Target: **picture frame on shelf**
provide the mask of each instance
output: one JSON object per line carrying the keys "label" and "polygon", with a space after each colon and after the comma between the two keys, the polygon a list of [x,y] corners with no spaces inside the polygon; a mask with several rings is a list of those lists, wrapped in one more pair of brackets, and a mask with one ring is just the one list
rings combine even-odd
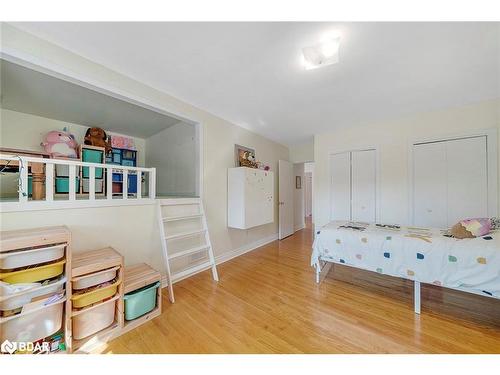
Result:
{"label": "picture frame on shelf", "polygon": [[242,162],[244,159],[245,153],[249,153],[253,158],[253,160],[257,160],[255,158],[255,150],[241,145],[235,144],[234,153],[235,161],[235,165],[236,167],[247,166],[242,164]]}

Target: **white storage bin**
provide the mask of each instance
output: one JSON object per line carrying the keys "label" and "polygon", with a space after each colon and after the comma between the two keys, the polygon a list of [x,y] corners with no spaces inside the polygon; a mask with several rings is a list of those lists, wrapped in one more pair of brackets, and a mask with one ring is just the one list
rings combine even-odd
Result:
{"label": "white storage bin", "polygon": [[11,269],[29,266],[31,265],[49,262],[62,258],[64,255],[64,244],[60,245],[34,249],[9,252],[0,254],[0,269]]}
{"label": "white storage bin", "polygon": [[6,340],[18,342],[33,342],[47,337],[57,332],[62,327],[63,309],[65,299],[61,300],[48,306],[42,306],[36,309],[14,316],[0,319],[0,342]]}
{"label": "white storage bin", "polygon": [[10,295],[3,290],[8,288],[0,288],[0,310],[4,311],[9,310],[13,310],[32,302],[33,299],[41,296],[55,294],[63,289],[66,278],[62,277],[59,279],[54,281],[49,284],[43,286],[39,286],[32,288]]}
{"label": "white storage bin", "polygon": [[79,340],[94,334],[112,325],[115,319],[115,311],[116,299],[114,299],[89,308],[76,315],[73,316],[72,323],[73,323],[72,327],[73,339]]}
{"label": "white storage bin", "polygon": [[115,267],[90,274],[74,278],[72,282],[73,289],[83,289],[91,287],[112,280],[116,277],[117,271],[119,267]]}

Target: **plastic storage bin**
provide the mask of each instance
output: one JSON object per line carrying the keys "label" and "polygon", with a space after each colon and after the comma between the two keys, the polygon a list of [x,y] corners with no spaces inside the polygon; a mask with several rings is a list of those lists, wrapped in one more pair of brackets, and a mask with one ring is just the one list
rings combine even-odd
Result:
{"label": "plastic storage bin", "polygon": [[72,303],[74,308],[82,308],[92,304],[103,300],[113,296],[116,294],[120,281],[118,281],[112,284],[101,288],[97,288],[86,293],[71,296]]}
{"label": "plastic storage bin", "polygon": [[[69,193],[69,178],[67,177],[56,177],[55,180],[56,181],[55,186],[55,192],[58,193]],[[79,190],[79,177],[75,177],[75,191],[78,192]]]}
{"label": "plastic storage bin", "polygon": [[0,272],[0,280],[5,282],[14,284],[17,283],[31,283],[52,278],[60,275],[63,273],[66,260],[61,260],[61,261],[40,266],[17,271],[7,272]]}
{"label": "plastic storage bin", "polygon": [[117,276],[117,271],[119,267],[113,267],[113,268],[78,277],[72,280],[73,289],[83,289],[87,288],[113,280]]}
{"label": "plastic storage bin", "polygon": [[29,266],[31,265],[49,262],[62,258],[64,255],[64,249],[65,245],[59,245],[50,247],[10,252],[0,254],[0,269],[11,269]]}
{"label": "plastic storage bin", "polygon": [[34,284],[34,287],[12,294],[8,294],[8,288],[0,286],[0,310],[2,311],[13,310],[32,302],[33,299],[39,297],[53,295],[63,290],[66,280],[65,276],[44,286]]}
{"label": "plastic storage bin", "polygon": [[137,318],[153,310],[156,306],[157,290],[160,286],[160,281],[155,283],[147,286],[129,293],[124,296],[125,310],[125,320],[129,321]]}
{"label": "plastic storage bin", "polygon": [[33,342],[49,336],[57,332],[62,326],[63,309],[65,298],[55,303],[35,309],[31,311],[10,317],[0,319],[0,342],[4,342],[4,340],[8,340],[12,342]]}
{"label": "plastic storage bin", "polygon": [[115,312],[116,300],[111,300],[89,308],[76,315],[73,316],[72,321],[72,328],[73,338],[77,340],[83,339],[104,329],[112,325],[115,319]]}

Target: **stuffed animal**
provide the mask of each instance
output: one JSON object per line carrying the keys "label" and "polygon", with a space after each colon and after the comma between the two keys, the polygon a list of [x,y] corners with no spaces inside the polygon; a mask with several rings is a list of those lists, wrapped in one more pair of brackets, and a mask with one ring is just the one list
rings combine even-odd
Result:
{"label": "stuffed animal", "polygon": [[483,236],[487,234],[491,231],[491,219],[487,218],[478,218],[474,219],[468,219],[460,221],[451,228],[450,233],[453,237],[460,239],[469,238],[473,238]]}
{"label": "stuffed animal", "polygon": [[73,135],[67,132],[63,131],[50,131],[45,137],[45,141],[41,143],[47,153],[48,153],[53,157],[67,157],[76,158],[78,157],[76,147],[77,149],[77,144],[75,140]]}
{"label": "stuffed animal", "polygon": [[97,127],[93,127],[88,129],[85,135],[84,140],[84,144],[89,145],[100,147],[104,147],[106,154],[110,152],[112,148],[110,141],[109,141],[105,131],[102,129]]}

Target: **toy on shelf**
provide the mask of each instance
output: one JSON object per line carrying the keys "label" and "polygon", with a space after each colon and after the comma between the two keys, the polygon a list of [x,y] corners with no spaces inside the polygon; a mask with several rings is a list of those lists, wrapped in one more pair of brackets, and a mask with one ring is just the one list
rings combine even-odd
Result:
{"label": "toy on shelf", "polygon": [[111,145],[113,149],[116,149],[135,150],[135,148],[134,139],[129,137],[115,135],[111,135]]}
{"label": "toy on shelf", "polygon": [[65,131],[51,131],[45,136],[45,140],[41,144],[44,148],[47,153],[52,157],[62,157],[77,158],[77,144],[75,140],[73,135]]}
{"label": "toy on shelf", "polygon": [[85,135],[84,140],[84,144],[87,145],[99,147],[103,147],[105,149],[105,153],[108,154],[112,149],[110,141],[109,142],[106,132],[102,129],[97,127],[93,127],[88,129]]}

